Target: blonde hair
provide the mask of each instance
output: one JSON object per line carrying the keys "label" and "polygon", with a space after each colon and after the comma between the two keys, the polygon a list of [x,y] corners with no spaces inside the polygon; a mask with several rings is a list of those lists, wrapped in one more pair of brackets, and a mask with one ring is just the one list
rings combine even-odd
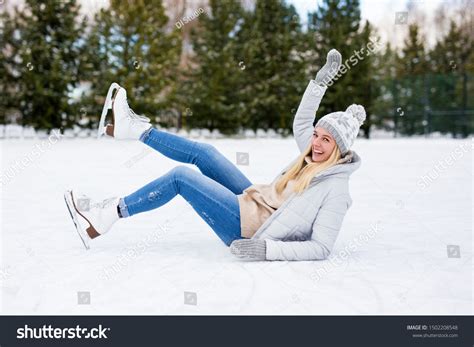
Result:
{"label": "blonde hair", "polygon": [[280,178],[276,184],[276,190],[279,195],[283,191],[290,180],[296,179],[293,189],[295,192],[300,193],[304,191],[308,186],[311,180],[315,175],[328,168],[336,164],[341,157],[340,150],[336,144],[331,154],[325,162],[318,162],[306,163],[305,157],[312,154],[312,143],[310,143],[307,148],[303,151],[297,159],[294,165],[286,171],[284,175]]}

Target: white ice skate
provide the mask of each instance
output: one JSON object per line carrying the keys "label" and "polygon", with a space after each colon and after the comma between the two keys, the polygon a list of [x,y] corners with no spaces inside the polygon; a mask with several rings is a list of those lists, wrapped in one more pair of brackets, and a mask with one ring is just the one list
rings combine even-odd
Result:
{"label": "white ice skate", "polygon": [[97,203],[93,202],[90,198],[84,195],[77,195],[71,190],[69,190],[64,193],[64,199],[77,231],[86,249],[90,249],[90,241],[95,238],[109,231],[112,226],[119,218],[117,211],[117,206],[119,202],[119,198],[109,198]]}
{"label": "white ice skate", "polygon": [[112,83],[108,90],[107,94],[103,108],[100,120],[99,122],[98,135],[99,139],[105,132],[105,122],[108,111],[112,109],[112,102],[114,97],[116,93],[120,87],[120,85],[116,83]]}
{"label": "white ice skate", "polygon": [[[107,94],[99,124],[98,133],[99,138],[104,134],[106,134],[120,140],[124,140],[133,139],[137,140],[144,131],[148,130],[151,126],[149,118],[141,115],[137,115],[129,106],[127,100],[127,94],[125,89],[116,83],[112,83]],[[105,119],[109,110],[112,110],[112,124],[105,125]]]}

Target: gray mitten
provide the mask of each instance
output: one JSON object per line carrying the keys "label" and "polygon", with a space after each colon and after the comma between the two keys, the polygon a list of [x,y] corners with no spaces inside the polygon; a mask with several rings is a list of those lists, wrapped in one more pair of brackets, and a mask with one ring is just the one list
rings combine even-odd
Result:
{"label": "gray mitten", "polygon": [[342,61],[342,57],[340,53],[335,49],[331,49],[327,55],[327,59],[325,64],[317,74],[315,80],[318,84],[326,86],[336,75],[341,65]]}
{"label": "gray mitten", "polygon": [[265,260],[266,258],[266,245],[265,240],[257,239],[239,239],[233,241],[230,246],[231,253],[242,259]]}

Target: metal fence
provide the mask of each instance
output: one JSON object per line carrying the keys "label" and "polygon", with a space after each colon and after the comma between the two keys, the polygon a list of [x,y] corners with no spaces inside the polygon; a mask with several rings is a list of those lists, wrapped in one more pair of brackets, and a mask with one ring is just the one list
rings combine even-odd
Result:
{"label": "metal fence", "polygon": [[395,137],[401,135],[405,136],[435,133],[450,134],[454,137],[466,137],[474,133],[474,102],[473,93],[474,87],[473,74],[464,73],[460,74],[430,74],[415,76],[411,76],[399,79],[382,81],[380,97],[374,106],[375,116],[373,123],[387,130],[393,131]]}

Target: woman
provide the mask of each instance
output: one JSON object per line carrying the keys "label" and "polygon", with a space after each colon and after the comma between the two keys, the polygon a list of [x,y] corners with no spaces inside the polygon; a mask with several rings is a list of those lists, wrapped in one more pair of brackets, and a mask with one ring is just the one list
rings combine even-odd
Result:
{"label": "woman", "polygon": [[[136,115],[130,108],[127,102],[125,89],[114,83],[109,90],[99,128],[99,137],[104,132],[116,139],[132,139],[139,140],[168,157],[180,162],[196,164],[201,173],[186,166],[177,166],[166,174],[123,198],[111,198],[95,204],[87,197],[68,190],[65,194],[65,200],[79,235],[87,249],[91,240],[107,232],[117,220],[160,207],[179,194],[187,201],[230,249],[232,253],[240,258],[258,260],[317,260],[327,258],[339,232],[345,213],[353,202],[349,194],[348,181],[350,174],[360,167],[360,157],[350,149],[365,118],[365,112],[362,106],[352,105],[344,112],[335,112],[322,117],[313,129],[314,116],[327,86],[336,74],[341,64],[341,55],[335,50],[331,50],[328,54],[326,63],[307,87],[295,117],[293,127],[294,135],[301,154],[269,184],[252,184],[240,170],[211,145],[190,140],[152,127],[148,118]],[[113,114],[113,123],[103,127],[105,116],[110,108]]]}

